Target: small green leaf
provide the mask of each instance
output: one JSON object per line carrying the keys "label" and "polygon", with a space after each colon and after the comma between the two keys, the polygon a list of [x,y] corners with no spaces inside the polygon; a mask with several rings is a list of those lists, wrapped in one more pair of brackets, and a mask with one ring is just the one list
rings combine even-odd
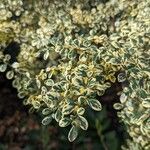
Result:
{"label": "small green leaf", "polygon": [[48,91],[46,87],[44,86],[42,86],[41,89],[41,95],[46,95],[47,91]]}
{"label": "small green leaf", "polygon": [[47,108],[46,108],[42,110],[42,114],[45,115],[49,115],[51,113],[51,109]]}
{"label": "small green leaf", "polygon": [[150,108],[150,101],[146,100],[145,99],[142,103],[142,106],[146,108]]}
{"label": "small green leaf", "polygon": [[33,103],[32,103],[34,108],[37,109],[39,109],[41,105],[39,101],[33,101]]}
{"label": "small green leaf", "polygon": [[5,72],[7,68],[7,65],[5,64],[1,64],[0,67],[0,72]]}
{"label": "small green leaf", "polygon": [[7,79],[12,79],[14,76],[14,72],[12,71],[8,71],[6,74]]}
{"label": "small green leaf", "polygon": [[68,115],[69,114],[73,111],[74,107],[74,105],[70,105],[68,104],[64,106],[62,110],[62,112],[64,115]]}
{"label": "small green leaf", "polygon": [[49,116],[45,117],[42,121],[43,126],[44,125],[48,125],[52,120],[52,116]]}
{"label": "small green leaf", "polygon": [[46,85],[49,86],[53,86],[54,85],[54,81],[51,79],[47,79],[45,82]]}
{"label": "small green leaf", "polygon": [[88,99],[87,102],[88,104],[93,110],[98,111],[102,110],[102,108],[101,104],[98,100],[94,99]]}
{"label": "small green leaf", "polygon": [[77,138],[78,134],[78,130],[76,126],[72,126],[72,127],[69,132],[68,137],[69,141],[72,142]]}
{"label": "small green leaf", "polygon": [[49,56],[49,51],[47,50],[44,55],[43,58],[45,60],[47,60]]}
{"label": "small green leaf", "polygon": [[126,76],[125,73],[120,73],[118,76],[118,82],[124,82],[126,80]]}
{"label": "small green leaf", "polygon": [[86,97],[82,96],[81,96],[79,97],[78,98],[78,104],[80,105],[84,104]]}
{"label": "small green leaf", "polygon": [[89,47],[91,45],[91,41],[89,40],[84,40],[82,44],[84,45],[82,46]]}
{"label": "small green leaf", "polygon": [[75,59],[76,55],[76,52],[74,50],[70,50],[70,52],[68,52],[68,58],[71,59]]}
{"label": "small green leaf", "polygon": [[59,121],[59,126],[61,127],[65,127],[69,125],[71,121],[70,120],[69,118],[65,117],[63,118]]}
{"label": "small green leaf", "polygon": [[53,88],[54,89],[58,92],[62,92],[63,91],[61,85],[57,84],[58,85],[54,85]]}
{"label": "small green leaf", "polygon": [[25,92],[19,92],[18,95],[18,97],[22,99],[23,98],[25,97]]}
{"label": "small green leaf", "polygon": [[120,101],[121,103],[125,103],[127,99],[127,97],[123,92],[120,97]]}
{"label": "small green leaf", "polygon": [[55,116],[54,116],[56,121],[59,122],[62,116],[62,112],[58,109],[55,114]]}
{"label": "small green leaf", "polygon": [[116,103],[112,106],[117,110],[119,110],[123,108],[123,105],[120,103]]}
{"label": "small green leaf", "polygon": [[52,99],[45,97],[43,97],[43,101],[51,108],[53,108],[54,104],[54,101]]}
{"label": "small green leaf", "polygon": [[141,89],[140,91],[140,95],[144,100],[147,96],[147,94],[145,90]]}
{"label": "small green leaf", "polygon": [[78,120],[79,126],[82,128],[80,129],[87,130],[88,126],[88,122],[87,121],[83,116],[79,116]]}
{"label": "small green leaf", "polygon": [[40,80],[36,79],[36,83],[38,88],[40,89],[41,85],[41,84]]}
{"label": "small green leaf", "polygon": [[77,114],[79,115],[83,115],[85,111],[86,110],[82,107],[81,107],[77,109]]}
{"label": "small green leaf", "polygon": [[42,73],[41,75],[41,79],[44,80],[47,78],[47,73]]}

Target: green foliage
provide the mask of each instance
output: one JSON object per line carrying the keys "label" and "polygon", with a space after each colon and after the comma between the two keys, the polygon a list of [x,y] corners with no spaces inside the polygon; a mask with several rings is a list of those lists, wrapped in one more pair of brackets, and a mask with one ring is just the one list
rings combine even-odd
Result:
{"label": "green foliage", "polygon": [[[8,79],[13,79],[13,85],[18,91],[18,96],[24,99],[24,104],[28,105],[32,105],[34,109],[38,109],[42,111],[43,115],[46,115],[42,122],[45,125],[49,124],[54,118],[60,127],[72,126],[68,135],[69,141],[74,141],[77,137],[79,128],[87,131],[88,123],[84,115],[89,105],[93,110],[100,111],[102,108],[101,103],[96,96],[102,96],[112,83],[116,82],[115,74],[119,72],[118,81],[122,83],[123,89],[120,99],[120,103],[114,104],[114,108],[119,110],[118,115],[125,125],[132,139],[128,145],[131,150],[130,145],[137,143],[137,150],[145,149],[147,150],[150,148],[150,144],[148,140],[150,136],[150,126],[149,122],[150,106],[150,64],[149,53],[150,55],[149,45],[150,21],[149,16],[150,12],[148,0],[142,1],[119,0],[115,1],[111,0],[107,2],[101,2],[86,0],[82,2],[79,0],[59,1],[61,0],[49,1],[43,1],[39,0],[38,2],[17,0],[9,1],[10,0],[2,1],[0,13],[0,71],[4,72],[7,68],[11,70],[6,73]],[[12,55],[5,52],[7,47],[12,41],[17,42],[20,47],[19,53],[13,63],[10,62]]]}

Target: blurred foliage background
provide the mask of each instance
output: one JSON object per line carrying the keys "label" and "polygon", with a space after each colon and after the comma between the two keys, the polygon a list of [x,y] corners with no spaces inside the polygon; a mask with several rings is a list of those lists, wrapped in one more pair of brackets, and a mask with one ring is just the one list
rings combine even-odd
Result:
{"label": "blurred foliage background", "polygon": [[103,106],[103,110],[100,112],[95,112],[89,109],[86,115],[89,122],[89,127],[88,132],[81,131],[81,136],[76,139],[73,143],[68,142],[68,139],[66,138],[68,131],[66,128],[59,128],[58,125],[53,122],[49,126],[44,126],[41,124],[42,116],[38,115],[42,113],[28,111],[30,107],[24,106],[23,107],[22,100],[18,99],[16,89],[12,88],[11,81],[6,79],[5,74],[1,73],[0,76],[0,150],[120,150],[122,145],[126,141],[124,141],[128,136],[122,123],[118,120],[116,112],[113,108],[113,104],[118,101],[119,97],[115,94],[120,91],[121,87],[120,83],[116,83],[109,89],[105,92],[104,96],[100,97],[99,98]]}

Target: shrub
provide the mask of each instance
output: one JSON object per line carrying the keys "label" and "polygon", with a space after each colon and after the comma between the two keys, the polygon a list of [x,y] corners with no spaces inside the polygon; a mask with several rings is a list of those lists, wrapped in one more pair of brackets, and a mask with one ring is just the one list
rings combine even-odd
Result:
{"label": "shrub", "polygon": [[[101,1],[93,0],[50,0],[39,1],[25,0],[2,0],[0,6],[0,63],[0,72],[6,72],[7,79],[13,79],[12,84],[18,91],[18,96],[24,99],[23,102],[26,105],[31,105],[31,109],[36,109],[41,111],[44,116],[42,123],[45,125],[49,124],[54,118],[60,127],[72,126],[68,135],[69,141],[73,141],[77,138],[79,128],[87,131],[88,123],[84,115],[85,111],[90,107],[96,111],[101,111],[102,108],[101,103],[96,96],[102,96],[109,87],[118,80],[122,85],[123,90],[120,94],[120,102],[114,104],[114,108],[118,110],[118,117],[123,121],[132,140],[127,140],[127,147],[122,146],[122,149],[135,149],[139,150],[146,149],[150,149],[149,136],[150,138],[150,120],[149,116],[150,112],[150,61],[149,56],[150,52],[149,47],[150,21],[149,17],[150,11],[149,6],[150,4],[148,0],[143,1],[131,0],[105,0]],[[12,49],[8,48],[11,43],[18,45]],[[118,74],[117,80],[115,75]]]}

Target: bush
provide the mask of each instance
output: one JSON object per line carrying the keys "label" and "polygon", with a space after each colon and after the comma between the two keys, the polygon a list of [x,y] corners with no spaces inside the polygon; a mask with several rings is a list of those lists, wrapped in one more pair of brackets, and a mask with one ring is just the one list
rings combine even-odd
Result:
{"label": "bush", "polygon": [[0,14],[0,72],[6,72],[7,79],[13,79],[12,84],[17,89],[19,98],[23,98],[24,105],[31,105],[30,111],[37,110],[41,112],[44,116],[41,124],[48,125],[54,118],[60,127],[71,127],[68,136],[70,142],[74,141],[78,135],[79,129],[88,130],[88,122],[84,114],[90,108],[96,111],[101,111],[102,107],[100,98],[105,92],[109,88],[118,80],[122,85],[122,92],[116,93],[120,95],[120,101],[115,103],[114,107],[118,112],[118,116],[125,125],[129,134],[131,139],[127,141],[127,146],[122,146],[122,149],[129,149],[146,150],[150,149],[149,136],[150,138],[150,120],[149,116],[150,112],[150,61],[149,56],[150,52],[149,47],[150,21],[149,16],[150,12],[149,5],[149,1],[125,0],[105,0],[101,1],[93,0],[50,0],[39,1],[25,0],[2,0]]}

